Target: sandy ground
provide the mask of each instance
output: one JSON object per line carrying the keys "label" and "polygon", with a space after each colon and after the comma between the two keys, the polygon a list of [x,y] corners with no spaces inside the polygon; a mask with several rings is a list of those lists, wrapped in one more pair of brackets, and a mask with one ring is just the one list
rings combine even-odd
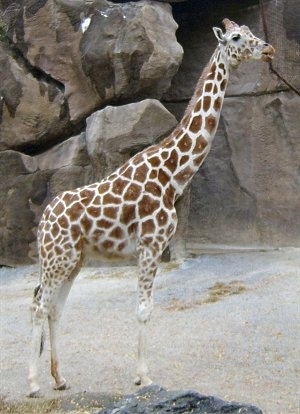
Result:
{"label": "sandy ground", "polygon": [[[169,389],[193,390],[208,395],[215,395],[226,400],[233,400],[257,405],[266,414],[296,414],[300,412],[299,396],[300,340],[300,249],[289,248],[271,251],[199,256],[182,261],[162,265],[155,283],[155,308],[149,330],[149,365],[153,382]],[[134,385],[137,333],[135,314],[137,268],[129,266],[106,268],[87,267],[82,270],[71,291],[61,323],[61,333],[59,339],[62,369],[72,389],[58,393],[52,390],[52,381],[49,370],[49,344],[47,340],[45,351],[41,359],[41,388],[45,400],[66,396],[70,398],[78,393],[130,393],[136,390]],[[5,412],[3,401],[27,404],[27,370],[31,327],[29,309],[33,289],[38,280],[37,266],[27,266],[14,269],[0,268],[1,291],[0,340],[1,364],[0,376],[2,407],[0,411]]]}

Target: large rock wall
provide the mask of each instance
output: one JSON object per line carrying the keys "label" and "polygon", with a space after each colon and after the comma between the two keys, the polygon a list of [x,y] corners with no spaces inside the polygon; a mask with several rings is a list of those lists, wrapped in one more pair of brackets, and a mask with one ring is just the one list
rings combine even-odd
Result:
{"label": "large rock wall", "polygon": [[[189,203],[190,209],[188,230],[186,234],[189,249],[196,250],[213,245],[240,246],[269,246],[300,245],[300,186],[299,171],[300,149],[300,119],[297,115],[300,106],[299,89],[299,77],[295,76],[300,63],[299,58],[300,34],[295,25],[288,26],[292,16],[299,15],[299,6],[293,1],[282,0],[277,2],[263,0],[265,27],[263,23],[261,6],[254,1],[244,2],[239,7],[235,4],[220,5],[214,4],[198,7],[195,1],[180,4],[175,8],[177,20],[179,24],[178,38],[185,52],[181,67],[173,79],[172,86],[164,96],[165,104],[179,119],[191,95],[199,73],[207,61],[215,43],[211,28],[226,15],[236,21],[245,23],[260,37],[267,36],[269,41],[275,46],[277,53],[273,65],[281,69],[280,76],[266,64],[259,62],[253,62],[242,65],[236,71],[232,71],[219,126],[212,149],[204,164],[194,178],[191,186]],[[179,211],[187,210],[183,205]],[[293,85],[288,84],[292,78]],[[288,82],[282,82],[281,77]]]}
{"label": "large rock wall", "polygon": [[[251,27],[254,32],[263,37],[264,33],[260,9],[256,1],[203,3],[193,0],[178,2],[141,1],[137,2],[94,0],[31,0],[13,2],[3,0],[1,4],[2,16],[0,28],[1,95],[0,108],[0,264],[12,265],[30,262],[36,255],[35,233],[38,221],[45,205],[58,192],[98,180],[141,148],[158,140],[175,126],[177,120],[155,99],[161,99],[165,106],[179,119],[193,92],[197,79],[215,47],[216,42],[211,29],[226,16]],[[295,90],[281,80],[267,64],[254,63],[242,66],[232,74],[220,124],[211,153],[195,178],[190,189],[178,204],[180,225],[175,247],[182,249],[187,238],[189,248],[206,244],[247,245],[300,245],[299,158],[299,141],[300,119],[297,115],[300,99]],[[291,1],[281,0],[277,18],[272,20],[272,34],[281,31],[280,45],[275,36],[271,39],[280,57],[281,78],[285,67],[296,68],[300,58],[282,49],[284,35],[291,51],[300,46],[295,26],[289,27],[289,16],[297,12]],[[267,19],[273,2],[268,1],[266,11]]]}

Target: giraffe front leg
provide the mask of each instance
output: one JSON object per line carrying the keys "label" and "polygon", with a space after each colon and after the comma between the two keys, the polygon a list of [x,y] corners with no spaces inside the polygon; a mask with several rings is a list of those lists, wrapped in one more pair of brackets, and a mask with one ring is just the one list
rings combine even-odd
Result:
{"label": "giraffe front leg", "polygon": [[152,303],[147,305],[139,303],[138,308],[137,314],[139,325],[138,350],[137,375],[134,381],[135,385],[142,386],[150,385],[152,382],[148,375],[149,369],[148,371],[147,358],[147,324],[150,319],[152,308]]}
{"label": "giraffe front leg", "polygon": [[155,252],[148,246],[146,247],[140,247],[139,254],[139,267],[140,271],[138,283],[138,294],[137,317],[139,325],[138,350],[137,372],[137,376],[135,380],[135,384],[144,386],[152,384],[152,380],[148,377],[147,351],[147,329],[153,309],[153,301],[152,294],[154,278],[156,273],[161,253]]}

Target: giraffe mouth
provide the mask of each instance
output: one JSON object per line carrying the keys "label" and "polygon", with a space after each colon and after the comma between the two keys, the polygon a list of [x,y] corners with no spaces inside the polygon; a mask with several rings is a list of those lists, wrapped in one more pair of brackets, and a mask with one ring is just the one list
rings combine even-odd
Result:
{"label": "giraffe mouth", "polygon": [[274,56],[275,50],[270,44],[269,46],[264,49],[261,54],[261,59],[266,62],[270,62],[272,61]]}

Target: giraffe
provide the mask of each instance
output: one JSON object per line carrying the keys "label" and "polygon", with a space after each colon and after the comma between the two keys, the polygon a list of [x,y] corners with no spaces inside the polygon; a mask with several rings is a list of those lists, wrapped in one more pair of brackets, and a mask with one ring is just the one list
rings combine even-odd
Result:
{"label": "giraffe", "polygon": [[58,326],[63,307],[73,282],[81,267],[84,258],[91,254],[114,257],[136,255],[139,268],[137,304],[137,316],[139,327],[137,369],[136,385],[147,385],[151,383],[148,373],[146,353],[147,343],[146,337],[148,324],[153,308],[153,283],[162,253],[175,232],[177,224],[176,211],[174,205],[177,199],[183,192],[205,159],[210,149],[218,124],[231,67],[237,67],[241,62],[252,59],[270,62],[275,52],[271,45],[253,35],[247,26],[240,26],[226,18],[223,22],[226,31],[216,27],[213,28],[218,44],[208,64],[203,71],[191,100],[181,121],[171,134],[160,142],[145,149],[134,156],[109,176],[101,181],[70,191],[66,191],[56,197],[45,209],[38,228],[38,242],[40,273],[40,284],[35,288],[32,309],[32,347],[28,378],[31,397],[38,396],[40,388],[38,382],[38,360],[41,352],[44,322],[48,318],[51,352],[51,373],[55,381],[55,389],[62,390],[67,388],[67,383],[60,371],[56,341]]}

